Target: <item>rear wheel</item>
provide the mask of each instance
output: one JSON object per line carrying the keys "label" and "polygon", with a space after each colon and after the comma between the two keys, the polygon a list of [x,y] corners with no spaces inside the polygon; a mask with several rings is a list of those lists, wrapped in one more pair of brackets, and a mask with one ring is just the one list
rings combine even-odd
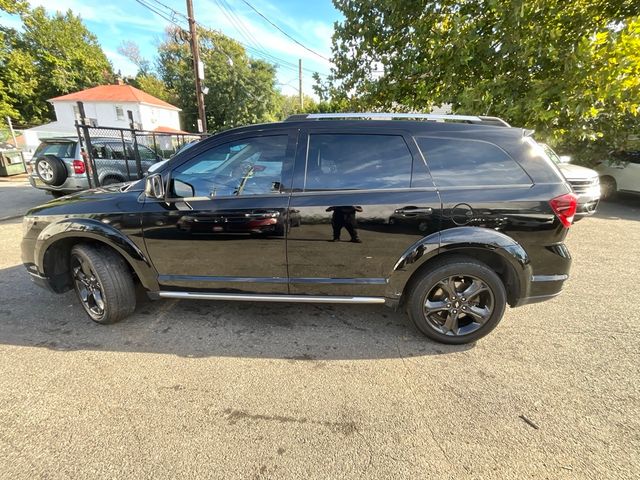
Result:
{"label": "rear wheel", "polygon": [[462,344],[475,341],[483,337],[496,327],[502,318],[506,307],[506,292],[502,281],[494,271],[484,264],[471,258],[461,257],[452,257],[436,265],[415,282],[410,292],[407,308],[410,317],[418,329],[428,337],[438,342],[452,344]]}
{"label": "rear wheel", "polygon": [[131,274],[123,258],[115,252],[105,247],[84,244],[80,244],[73,247],[71,253],[71,270],[75,290],[83,307],[91,319],[102,324],[111,324],[121,320],[133,312],[135,308],[135,288]]}
{"label": "rear wheel", "polygon": [[600,178],[601,198],[604,199],[610,199],[616,194],[617,190],[617,182],[613,177],[609,176],[604,176]]}

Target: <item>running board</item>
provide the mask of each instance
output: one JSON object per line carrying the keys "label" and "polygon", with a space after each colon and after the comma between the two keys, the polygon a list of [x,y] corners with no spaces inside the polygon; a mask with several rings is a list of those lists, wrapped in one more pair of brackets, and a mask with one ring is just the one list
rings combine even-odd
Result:
{"label": "running board", "polygon": [[247,294],[198,293],[194,292],[166,291],[161,291],[157,294],[162,298],[185,299],[216,300],[247,301],[278,302],[305,303],[323,303],[346,304],[384,304],[386,299],[382,297],[340,296],[324,296],[261,294],[263,295]]}

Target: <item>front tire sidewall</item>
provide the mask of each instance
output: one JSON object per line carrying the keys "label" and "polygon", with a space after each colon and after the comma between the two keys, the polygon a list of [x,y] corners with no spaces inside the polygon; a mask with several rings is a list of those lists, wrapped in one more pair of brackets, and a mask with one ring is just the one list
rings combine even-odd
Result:
{"label": "front tire sidewall", "polygon": [[[429,271],[413,286],[407,306],[409,316],[418,329],[425,335],[431,339],[441,343],[452,344],[464,344],[476,341],[491,332],[498,324],[503,317],[506,306],[506,293],[505,288],[499,276],[491,269],[482,263],[469,259],[445,264]],[[423,309],[426,297],[439,281],[453,275],[468,275],[476,277],[483,281],[491,289],[494,299],[494,309],[489,319],[477,330],[469,334],[455,336],[443,334],[435,330],[424,316]]]}
{"label": "front tire sidewall", "polygon": [[70,267],[72,269],[74,257],[84,259],[89,265],[100,286],[104,307],[102,314],[98,315],[91,311],[82,300],[75,279],[72,280],[77,297],[85,311],[93,321],[102,324],[109,324],[116,323],[135,311],[135,285],[123,259],[118,254],[107,249],[86,244],[80,244],[72,247]]}

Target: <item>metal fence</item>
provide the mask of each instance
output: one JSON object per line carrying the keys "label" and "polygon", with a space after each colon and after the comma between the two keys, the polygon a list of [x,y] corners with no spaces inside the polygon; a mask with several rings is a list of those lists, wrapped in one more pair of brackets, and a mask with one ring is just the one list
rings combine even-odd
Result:
{"label": "metal fence", "polygon": [[191,142],[198,141],[207,135],[203,134],[181,133],[168,133],[125,128],[91,126],[81,123],[76,123],[76,128],[82,151],[82,155],[85,161],[88,180],[91,187],[101,186],[131,180],[139,179],[143,177],[151,165],[170,158]]}

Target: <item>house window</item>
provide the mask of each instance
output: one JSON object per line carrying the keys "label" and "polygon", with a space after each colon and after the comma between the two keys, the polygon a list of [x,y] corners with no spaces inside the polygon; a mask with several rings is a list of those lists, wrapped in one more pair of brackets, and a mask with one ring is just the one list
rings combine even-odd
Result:
{"label": "house window", "polygon": [[73,107],[74,117],[76,121],[80,121],[81,119],[79,107],[77,105],[73,105]]}
{"label": "house window", "polygon": [[124,111],[122,107],[123,106],[115,106],[117,120],[124,120]]}

